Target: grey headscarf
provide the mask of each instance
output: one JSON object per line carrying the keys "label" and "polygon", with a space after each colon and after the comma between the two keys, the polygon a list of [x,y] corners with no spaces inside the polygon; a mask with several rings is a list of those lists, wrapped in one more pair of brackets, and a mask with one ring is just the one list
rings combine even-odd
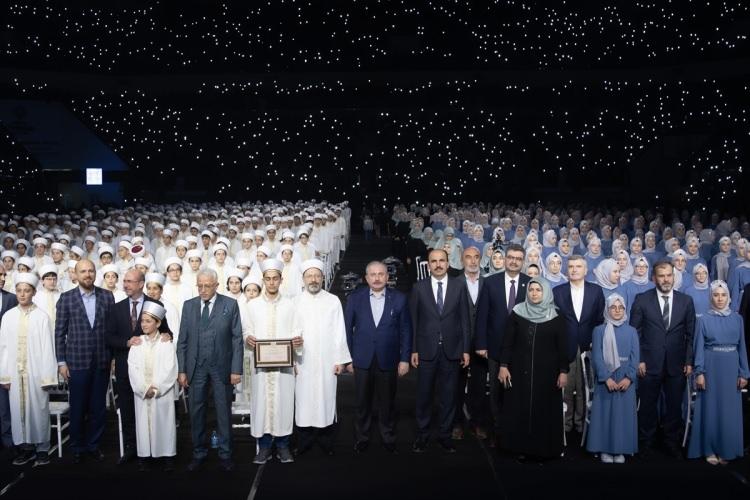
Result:
{"label": "grey headscarf", "polygon": [[709,279],[708,276],[705,282],[701,284],[696,281],[695,276],[699,270],[703,269],[708,274],[708,270],[707,266],[701,263],[699,263],[694,266],[692,273],[693,275],[693,288],[701,290],[705,290],[709,288]]}
{"label": "grey headscarf", "polygon": [[712,294],[714,290],[721,288],[725,290],[729,297],[729,299],[725,307],[721,310],[717,309],[713,306],[713,302],[710,303],[710,307],[707,314],[718,316],[728,316],[731,314],[731,310],[729,306],[731,303],[731,296],[729,296],[729,290],[727,285],[725,281],[720,280],[716,280],[710,283],[710,289]]}
{"label": "grey headscarf", "polygon": [[615,336],[615,327],[619,327],[627,321],[627,313],[619,320],[612,319],[609,309],[615,302],[620,302],[627,312],[627,306],[624,298],[616,293],[612,293],[606,300],[606,305],[604,311],[605,326],[602,346],[604,362],[607,369],[610,373],[614,372],[621,366]]}
{"label": "grey headscarf", "polygon": [[[731,252],[724,252],[720,251],[715,255],[716,270],[716,274],[717,278],[722,280],[726,280],[728,276],[729,264],[729,260],[731,257]],[[723,242],[727,241],[731,244],[731,240],[728,236],[723,236],[719,241],[720,248]]]}
{"label": "grey headscarf", "polygon": [[[551,286],[547,280],[540,277],[530,279],[527,285],[527,293],[525,301],[514,306],[513,311],[516,314],[534,323],[543,323],[557,317],[557,315]],[[539,284],[542,288],[543,294],[541,302],[536,305],[529,301],[528,288],[534,283]]]}
{"label": "grey headscarf", "polygon": [[601,261],[596,267],[593,272],[598,284],[603,288],[609,290],[613,290],[619,286],[620,282],[612,282],[610,279],[610,274],[612,270],[616,268],[619,269],[617,262],[612,257]]}

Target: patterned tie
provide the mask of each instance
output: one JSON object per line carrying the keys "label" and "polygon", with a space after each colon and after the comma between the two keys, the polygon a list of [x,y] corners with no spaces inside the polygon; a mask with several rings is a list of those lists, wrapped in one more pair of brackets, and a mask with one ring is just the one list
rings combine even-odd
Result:
{"label": "patterned tie", "polygon": [[138,317],[137,308],[137,301],[132,301],[131,320],[131,331],[135,333],[137,322]]}
{"label": "patterned tie", "polygon": [[439,313],[442,314],[444,305],[443,289],[443,285],[442,281],[438,281],[437,300],[437,305]]}
{"label": "patterned tie", "polygon": [[670,312],[669,297],[668,295],[664,295],[661,297],[665,300],[662,313],[662,317],[663,323],[665,330],[668,330],[670,322],[669,317]]}
{"label": "patterned tie", "polygon": [[200,323],[203,328],[207,327],[209,322],[209,306],[210,300],[204,300],[204,305],[201,316]]}
{"label": "patterned tie", "polygon": [[516,293],[515,280],[513,279],[510,281],[511,285],[508,300],[507,309],[509,315],[512,311],[516,301]]}

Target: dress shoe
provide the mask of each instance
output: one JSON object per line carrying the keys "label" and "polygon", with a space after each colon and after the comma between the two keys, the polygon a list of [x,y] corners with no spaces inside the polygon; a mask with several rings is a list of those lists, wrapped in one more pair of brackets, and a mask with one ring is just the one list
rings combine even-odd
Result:
{"label": "dress shoe", "polygon": [[235,468],[234,464],[231,459],[221,459],[220,462],[219,466],[222,471],[227,472],[232,472]]}
{"label": "dress shoe", "polygon": [[386,451],[391,454],[398,454],[398,452],[395,443],[384,443],[383,446]]}
{"label": "dress shoe", "polygon": [[486,430],[480,426],[475,426],[474,429],[474,433],[478,439],[483,440],[487,439],[488,438],[488,434]]}
{"label": "dress shoe", "polygon": [[13,465],[19,466],[24,465],[27,463],[35,461],[37,457],[36,453],[34,448],[30,448],[22,451],[12,462]]}
{"label": "dress shoe", "polygon": [[442,449],[447,453],[451,453],[451,454],[456,452],[456,448],[450,440],[442,439],[438,441]]}
{"label": "dress shoe", "polygon": [[427,447],[427,442],[426,438],[422,438],[420,437],[415,440],[412,447],[413,452],[418,453],[422,453],[426,451]]}
{"label": "dress shoe", "polygon": [[610,454],[605,453],[601,453],[600,458],[601,462],[606,464],[610,464],[614,463],[614,457]]}
{"label": "dress shoe", "polygon": [[354,448],[355,452],[359,454],[360,453],[362,453],[368,449],[369,443],[370,442],[361,440],[355,443]]}
{"label": "dress shoe", "polygon": [[88,455],[93,461],[98,462],[102,462],[105,458],[103,453],[102,453],[99,449],[89,450]]}
{"label": "dress shoe", "polygon": [[122,457],[121,456],[117,463],[119,465],[123,465],[128,463],[133,460],[136,456],[136,453],[134,449],[130,448],[126,448]]}
{"label": "dress shoe", "polygon": [[462,440],[464,437],[464,432],[463,427],[459,426],[454,426],[452,430],[451,437],[451,439],[456,440]]}
{"label": "dress shoe", "polygon": [[198,470],[202,465],[205,459],[195,458],[194,457],[188,465],[187,468],[188,473],[189,472],[193,472]]}

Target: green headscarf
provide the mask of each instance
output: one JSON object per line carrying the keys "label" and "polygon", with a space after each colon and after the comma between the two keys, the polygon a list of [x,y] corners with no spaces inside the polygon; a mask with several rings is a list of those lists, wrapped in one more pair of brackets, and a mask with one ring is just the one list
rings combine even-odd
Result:
{"label": "green headscarf", "polygon": [[[525,301],[514,306],[513,311],[516,314],[534,323],[543,323],[557,317],[557,314],[551,286],[547,280],[541,277],[531,278],[527,285],[527,293]],[[541,302],[537,304],[533,304],[529,299],[528,290],[532,283],[539,284],[542,288],[543,294]]]}

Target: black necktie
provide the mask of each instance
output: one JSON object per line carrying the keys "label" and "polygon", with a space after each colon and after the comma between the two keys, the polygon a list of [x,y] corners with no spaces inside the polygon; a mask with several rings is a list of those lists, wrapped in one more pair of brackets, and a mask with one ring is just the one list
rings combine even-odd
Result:
{"label": "black necktie", "polygon": [[131,318],[131,332],[135,332],[137,324],[138,315],[137,310],[137,301],[132,301]]}
{"label": "black necktie", "polygon": [[438,281],[437,300],[437,306],[440,314],[442,314],[444,305],[443,290],[443,285],[442,281]]}
{"label": "black necktie", "polygon": [[206,327],[208,325],[209,321],[209,305],[210,301],[205,299],[204,304],[204,305],[201,316],[200,323],[202,327]]}
{"label": "black necktie", "polygon": [[668,330],[670,322],[669,317],[670,313],[669,296],[664,294],[662,297],[664,300],[664,304],[662,312],[662,317],[663,323],[665,330]]}
{"label": "black necktie", "polygon": [[516,295],[515,280],[513,279],[511,280],[510,281],[511,285],[509,293],[507,308],[509,314],[511,313],[515,304],[516,299]]}

